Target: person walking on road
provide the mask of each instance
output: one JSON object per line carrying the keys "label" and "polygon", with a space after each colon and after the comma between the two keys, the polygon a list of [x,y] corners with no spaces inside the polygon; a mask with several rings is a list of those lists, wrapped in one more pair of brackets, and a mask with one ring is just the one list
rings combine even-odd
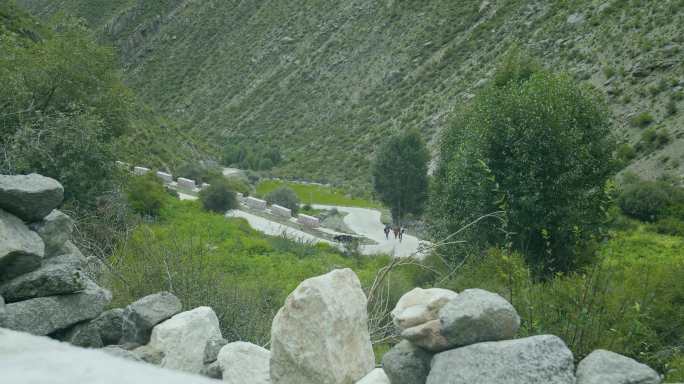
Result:
{"label": "person walking on road", "polygon": [[390,238],[388,237],[391,230],[391,226],[388,224],[386,224],[384,228],[384,233],[386,237],[387,240]]}
{"label": "person walking on road", "polygon": [[406,232],[406,228],[402,226],[399,231],[399,241],[401,242],[403,240],[403,236]]}

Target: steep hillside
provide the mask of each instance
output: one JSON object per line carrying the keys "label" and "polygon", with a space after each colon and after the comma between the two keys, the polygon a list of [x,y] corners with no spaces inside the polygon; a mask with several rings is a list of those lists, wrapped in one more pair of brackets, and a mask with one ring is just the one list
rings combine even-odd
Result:
{"label": "steep hillside", "polygon": [[363,185],[369,182],[367,168],[377,145],[387,134],[416,125],[431,140],[449,120],[450,112],[467,102],[478,88],[485,85],[502,55],[516,42],[550,69],[566,71],[579,81],[592,84],[605,94],[614,113],[616,134],[626,145],[621,148],[622,156],[632,162],[629,168],[651,179],[665,172],[679,176],[684,168],[684,33],[684,1],[676,0],[481,1],[409,0],[364,1],[277,0],[219,1],[166,0],[151,3],[141,0],[94,1],[78,0],[20,0],[21,4],[44,17],[62,9],[81,15],[119,47],[129,83],[156,109],[184,123],[213,146],[215,156],[225,143],[254,142],[280,147],[286,160],[274,173],[330,181],[346,181]]}

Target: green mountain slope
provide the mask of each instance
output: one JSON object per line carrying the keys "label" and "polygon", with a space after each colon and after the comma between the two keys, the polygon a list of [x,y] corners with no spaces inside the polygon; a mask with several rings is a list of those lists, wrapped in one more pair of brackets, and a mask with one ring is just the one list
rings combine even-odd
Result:
{"label": "green mountain slope", "polygon": [[153,108],[183,123],[212,147],[216,157],[224,144],[234,142],[257,142],[280,147],[286,159],[275,174],[365,184],[369,182],[368,167],[375,149],[386,135],[410,126],[419,128],[428,139],[434,140],[453,110],[465,103],[491,78],[494,68],[510,46],[517,43],[547,67],[570,73],[577,81],[591,83],[606,95],[615,117],[616,134],[625,144],[622,155],[631,162],[628,168],[652,179],[664,173],[679,175],[684,167],[684,33],[684,0],[650,1],[646,0],[508,1],[391,0],[372,2],[361,0],[326,1],[258,0],[205,1],[173,0],[151,2],[142,0],[92,1],[82,0],[20,0],[21,4],[43,17],[61,9],[82,16],[119,47],[129,83]]}

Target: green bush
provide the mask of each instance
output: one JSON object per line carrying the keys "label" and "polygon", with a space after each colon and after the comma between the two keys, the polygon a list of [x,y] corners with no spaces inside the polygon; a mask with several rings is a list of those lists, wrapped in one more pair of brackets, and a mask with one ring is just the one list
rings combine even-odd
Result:
{"label": "green bush", "polygon": [[206,166],[194,161],[184,163],[177,168],[175,172],[176,176],[194,180],[197,184],[206,183],[210,183],[214,180],[223,177],[219,168]]}
{"label": "green bush", "polygon": [[654,118],[652,114],[645,112],[639,114],[632,118],[631,123],[634,126],[643,128],[648,126],[654,122]]}
{"label": "green bush", "polygon": [[265,197],[266,201],[270,204],[275,204],[291,209],[293,214],[295,214],[299,211],[299,207],[300,201],[296,193],[291,188],[287,187],[280,187],[275,190],[269,193]]}
{"label": "green bush", "polygon": [[[456,115],[442,137],[439,161],[434,177],[433,190],[430,197],[433,237],[443,239],[484,215],[498,211],[505,212],[505,228],[496,220],[481,222],[466,233],[468,244],[480,248],[493,244],[504,244],[511,241],[514,249],[521,251],[538,273],[549,276],[556,272],[574,270],[586,255],[585,249],[600,232],[608,204],[607,181],[617,167],[613,160],[614,142],[605,106],[597,94],[577,86],[569,77],[537,72],[526,81],[513,81],[500,88],[492,87],[476,97],[471,105]],[[460,246],[450,249],[448,257],[458,256]]]}
{"label": "green bush", "polygon": [[218,213],[225,213],[226,211],[238,208],[238,201],[234,190],[229,182],[219,179],[215,179],[210,186],[200,191],[199,198],[204,209],[210,211]]}
{"label": "green bush", "polygon": [[617,202],[622,211],[629,216],[646,221],[654,221],[665,215],[667,209],[672,202],[671,196],[668,192],[670,188],[666,183],[653,181],[640,181],[625,186],[619,196]]}
{"label": "green bush", "polygon": [[684,236],[684,221],[673,217],[666,217],[656,221],[654,225],[657,233],[669,235]]}
{"label": "green bush", "polygon": [[150,173],[142,176],[131,176],[125,185],[127,199],[132,209],[137,213],[150,216],[157,216],[169,198],[169,196],[160,180],[154,174]]}

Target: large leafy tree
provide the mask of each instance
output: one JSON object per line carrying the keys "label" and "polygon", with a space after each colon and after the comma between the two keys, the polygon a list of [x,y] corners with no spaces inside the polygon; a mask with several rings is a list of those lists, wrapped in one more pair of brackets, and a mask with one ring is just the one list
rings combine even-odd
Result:
{"label": "large leafy tree", "polygon": [[99,45],[92,34],[78,20],[62,17],[54,20],[51,28],[33,29],[37,23],[10,4],[0,6],[0,107],[0,173],[20,173],[37,172],[59,179],[64,185],[67,199],[90,203],[98,195],[108,189],[112,176],[114,157],[112,149],[112,141],[129,128],[133,94],[121,82],[113,49]]}
{"label": "large leafy tree", "polygon": [[378,151],[372,170],[374,188],[379,200],[390,208],[394,222],[399,223],[408,214],[422,214],[427,198],[428,184],[428,163],[430,156],[423,139],[417,130],[411,129],[400,135],[392,136]]}
{"label": "large leafy tree", "polygon": [[[540,71],[533,73],[513,65],[514,73],[498,75],[495,84],[477,96],[472,104],[457,114],[443,135],[432,197],[431,216],[435,236],[440,237],[452,233],[484,214],[500,210],[505,212],[506,225],[502,228],[499,222],[484,222],[469,233],[468,241],[477,247],[508,244],[526,255],[528,261],[543,277],[558,271],[570,271],[579,265],[589,243],[599,232],[605,213],[607,198],[604,187],[614,168],[613,154],[615,147],[605,106],[594,92],[577,86],[573,79]],[[509,62],[504,71],[511,67]]]}

